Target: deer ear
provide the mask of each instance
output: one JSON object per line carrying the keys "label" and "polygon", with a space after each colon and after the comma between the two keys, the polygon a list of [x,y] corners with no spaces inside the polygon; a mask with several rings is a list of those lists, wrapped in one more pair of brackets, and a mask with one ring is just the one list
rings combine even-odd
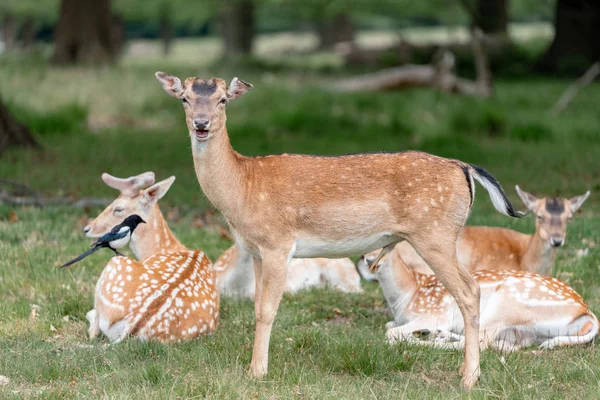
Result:
{"label": "deer ear", "polygon": [[170,95],[177,98],[181,98],[183,94],[183,86],[180,79],[175,76],[159,71],[155,73],[156,78],[158,79],[162,86],[165,91]]}
{"label": "deer ear", "polygon": [[168,191],[175,180],[175,176],[171,176],[171,177],[155,184],[148,188],[143,192],[141,200],[144,205],[148,205],[157,203]]}
{"label": "deer ear", "polygon": [[529,193],[524,191],[517,185],[515,187],[517,193],[527,208],[532,211],[536,211],[535,210],[538,200],[535,196]]}
{"label": "deer ear", "polygon": [[236,77],[232,79],[232,80],[227,90],[227,97],[231,100],[237,99],[249,91],[253,86],[252,84],[242,81]]}
{"label": "deer ear", "polygon": [[571,209],[571,212],[574,213],[580,208],[589,196],[591,191],[587,191],[584,195],[574,197],[569,200],[570,205]]}

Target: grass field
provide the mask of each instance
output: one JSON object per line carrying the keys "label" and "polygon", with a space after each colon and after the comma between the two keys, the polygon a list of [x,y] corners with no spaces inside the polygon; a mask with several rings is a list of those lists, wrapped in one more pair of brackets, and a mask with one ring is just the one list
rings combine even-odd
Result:
{"label": "grass field", "polygon": [[[204,249],[214,259],[229,245],[216,231],[195,228],[192,221],[208,207],[196,180],[180,103],[165,95],[152,74],[158,69],[184,76],[196,75],[238,76],[256,85],[248,95],[228,107],[228,124],[233,147],[247,155],[287,152],[326,154],[419,149],[481,165],[494,173],[516,203],[515,183],[536,194],[574,196],[591,189],[592,195],[570,225],[566,246],[561,251],[553,273],[571,284],[586,300],[592,309],[600,314],[600,145],[598,141],[600,86],[596,84],[586,89],[559,118],[550,119],[548,110],[570,82],[545,79],[498,80],[494,100],[480,101],[424,90],[344,95],[324,91],[320,83],[329,78],[307,74],[251,70],[232,71],[225,67],[203,65],[198,67],[176,60],[127,62],[115,69],[53,68],[36,59],[17,56],[0,60],[0,92],[17,115],[34,129],[44,148],[40,151],[11,150],[0,157],[0,178],[22,182],[46,196],[111,197],[116,193],[102,184],[99,175],[105,171],[122,177],[153,169],[159,180],[175,174],[178,179],[160,205],[172,218],[171,227],[186,246]],[[113,399],[214,398],[468,398],[458,384],[462,353],[406,346],[390,347],[384,342],[384,324],[390,319],[379,287],[366,283],[364,295],[344,295],[320,289],[284,298],[273,330],[269,375],[261,381],[248,378],[245,370],[250,360],[254,326],[253,303],[223,299],[220,326],[216,335],[181,345],[142,344],[132,340],[111,347],[106,340],[88,341],[85,314],[92,306],[93,287],[109,255],[97,252],[67,272],[56,267],[88,246],[80,228],[101,209],[14,207],[0,204],[0,373],[11,381],[0,389],[0,398],[109,398]],[[597,398],[600,388],[600,351],[596,345],[537,353],[529,350],[511,354],[488,351],[483,354],[481,382],[471,393],[473,398]],[[485,191],[479,187],[470,223],[504,226],[530,233],[533,229],[533,217],[518,221],[496,214]],[[31,318],[32,305],[39,305],[36,318]]]}

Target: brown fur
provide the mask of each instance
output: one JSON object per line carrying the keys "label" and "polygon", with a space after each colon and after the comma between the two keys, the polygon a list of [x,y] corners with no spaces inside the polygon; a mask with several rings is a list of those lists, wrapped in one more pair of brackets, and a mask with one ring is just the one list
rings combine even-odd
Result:
{"label": "brown fur", "polygon": [[[479,290],[468,272],[460,267],[456,259],[456,240],[467,218],[472,200],[470,183],[465,177],[473,174],[473,169],[463,163],[419,152],[323,157],[300,155],[286,155],[259,157],[245,157],[234,151],[230,144],[226,126],[225,103],[239,97],[253,87],[235,78],[228,87],[218,78],[215,93],[208,96],[195,93],[192,86],[204,81],[198,78],[188,78],[183,85],[178,78],[158,71],[156,76],[167,93],[184,101],[187,125],[192,142],[193,157],[197,178],[206,196],[225,216],[239,244],[254,256],[256,283],[255,309],[257,322],[251,370],[256,377],[266,375],[268,367],[268,349],[272,325],[285,286],[288,260],[292,257],[342,257],[359,254],[406,240],[414,246],[456,298],[467,323],[467,341],[465,362],[463,366],[463,383],[471,388],[479,376],[478,322],[479,318]],[[196,118],[209,119],[207,132],[197,131],[193,123]]]}
{"label": "brown fur", "polygon": [[[588,197],[589,193],[569,199],[561,198],[537,198],[519,188],[518,192],[525,204],[536,217],[536,232],[531,235],[521,233],[510,229],[497,227],[473,226],[465,227],[457,243],[457,251],[459,262],[471,272],[482,270],[513,270],[526,271],[550,276],[558,248],[564,244],[566,237],[568,225],[572,217]],[[411,268],[418,272],[432,274],[432,272],[423,260],[407,242],[399,245],[394,249]],[[547,207],[547,201],[552,201],[552,207]]]}

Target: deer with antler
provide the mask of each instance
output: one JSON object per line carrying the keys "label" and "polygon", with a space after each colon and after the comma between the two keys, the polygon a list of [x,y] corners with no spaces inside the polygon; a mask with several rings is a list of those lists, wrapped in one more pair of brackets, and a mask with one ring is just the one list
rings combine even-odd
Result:
{"label": "deer with antler", "polygon": [[219,315],[219,298],[216,286],[216,277],[210,260],[202,251],[189,249],[179,242],[168,226],[157,203],[167,192],[175,180],[174,176],[155,184],[154,172],[148,172],[125,179],[117,178],[105,173],[101,177],[107,185],[120,191],[120,195],[83,230],[88,237],[99,237],[127,215],[136,214],[142,217],[147,224],[141,224],[131,236],[130,247],[139,261],[120,256],[112,258],[105,267],[97,283],[95,291],[95,308],[86,314],[90,324],[89,333],[91,339],[101,332],[112,341],[117,342],[130,335],[146,340],[169,342],[192,339],[199,335],[213,332],[216,328]]}
{"label": "deer with antler", "polygon": [[474,198],[474,179],[480,182],[489,192],[496,209],[509,216],[519,217],[523,215],[515,210],[497,181],[484,169],[457,160],[447,159],[417,151],[326,157],[287,154],[258,157],[245,157],[231,147],[226,126],[226,105],[249,91],[253,86],[234,77],[229,86],[221,79],[188,78],[183,82],[177,77],[157,71],[156,76],[166,93],[182,101],[192,145],[192,154],[198,181],[207,198],[221,211],[228,223],[238,244],[252,255],[256,279],[255,307],[256,329],[251,366],[252,375],[263,377],[268,371],[268,351],[272,326],[285,286],[289,263],[292,258],[326,257],[331,258],[362,254],[383,247],[382,255],[392,250],[396,243],[406,240],[415,248],[455,298],[465,320],[465,359],[462,369],[464,386],[471,388],[479,377],[479,288],[471,276],[456,260],[456,241],[468,217]]}
{"label": "deer with antler", "polygon": [[[579,209],[590,195],[589,191],[582,195],[570,198],[548,197],[538,198],[516,186],[516,191],[528,209],[536,216],[536,231],[530,235],[500,227],[476,226],[466,226],[459,237],[457,245],[457,252],[459,263],[471,272],[482,270],[515,270],[536,273],[547,276],[551,274],[557,251],[566,242],[567,228],[573,216]],[[398,254],[410,268],[417,272],[428,274],[433,274],[428,266],[409,243],[404,242],[395,247],[394,252]],[[375,280],[377,276],[369,271],[364,263],[357,266],[362,277],[367,280]]]}
{"label": "deer with antler", "polygon": [[[303,259],[295,258],[290,261],[288,274],[286,280],[285,292],[294,294],[300,291],[316,287],[326,287],[346,293],[361,293],[362,289],[360,284],[361,278],[355,267],[354,263],[348,258],[333,259],[319,258],[309,258]],[[214,266],[217,278],[220,295],[228,295],[243,298],[253,298],[255,294],[255,279],[252,255],[246,252],[241,246],[235,244],[229,248],[215,261]]]}
{"label": "deer with antler", "polygon": [[[590,343],[599,334],[599,323],[580,295],[565,283],[555,278],[551,278],[528,272],[509,270],[477,271],[472,276],[481,288],[481,309],[480,344],[482,348],[490,347],[511,352],[534,344],[544,348]],[[376,275],[395,320],[387,324],[387,336],[390,343],[405,341],[436,347],[449,348],[463,348],[465,344],[464,330],[465,325],[455,301],[448,291],[435,276],[417,273],[408,267],[397,252],[392,252],[378,262]],[[369,265],[377,259],[378,252],[373,252],[362,257],[358,265]]]}

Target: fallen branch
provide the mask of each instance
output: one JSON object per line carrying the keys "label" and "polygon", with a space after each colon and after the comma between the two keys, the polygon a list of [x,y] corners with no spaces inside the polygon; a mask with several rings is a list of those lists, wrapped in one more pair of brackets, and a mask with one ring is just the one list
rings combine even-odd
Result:
{"label": "fallen branch", "polygon": [[334,89],[341,91],[363,91],[386,90],[416,86],[433,87],[444,91],[482,98],[486,98],[492,96],[492,80],[485,50],[482,41],[483,35],[480,30],[476,30],[473,35],[472,46],[474,54],[477,79],[473,81],[455,76],[455,56],[449,51],[443,51],[437,62],[432,65],[408,65],[390,68],[376,72],[340,80],[334,83]]}
{"label": "fallen branch", "polygon": [[60,197],[45,198],[43,197],[13,196],[4,191],[0,191],[0,204],[4,203],[4,204],[24,206],[30,205],[42,208],[47,206],[56,205],[68,205],[77,208],[100,207],[104,207],[111,203],[112,199],[102,198],[83,198],[76,200]]}
{"label": "fallen branch", "polygon": [[101,206],[103,207],[109,204],[113,200],[104,198],[83,198],[75,200],[71,198],[57,197],[46,198],[39,195],[36,191],[25,185],[17,182],[1,179],[0,182],[0,203],[12,205],[25,206],[30,206],[43,207],[51,205],[69,205],[78,208],[83,208]]}
{"label": "fallen branch", "polygon": [[557,117],[582,90],[593,82],[600,73],[600,60],[591,66],[584,74],[571,85],[567,89],[562,95],[553,107],[551,113],[553,117]]}

